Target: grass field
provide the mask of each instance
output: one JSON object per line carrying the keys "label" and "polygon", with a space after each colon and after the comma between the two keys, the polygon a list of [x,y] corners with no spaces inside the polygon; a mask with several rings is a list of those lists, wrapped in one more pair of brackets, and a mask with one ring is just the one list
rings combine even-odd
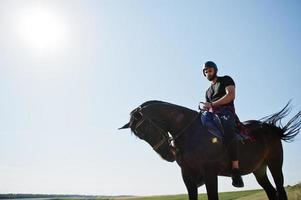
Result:
{"label": "grass field", "polygon": [[[188,200],[188,195],[186,194],[169,195],[153,196],[102,196],[94,195],[96,196],[80,195],[51,195],[29,194],[0,194],[0,200],[2,199],[9,200],[7,199],[24,200]],[[268,200],[265,193],[261,188],[256,190],[250,190],[230,192],[219,192],[219,200]],[[288,195],[288,200],[301,200],[301,183],[300,183],[293,186],[289,186],[285,187]],[[199,194],[199,200],[207,200],[207,194]]]}
{"label": "grass field", "polygon": [[[264,191],[260,189],[261,190],[251,190],[235,192],[220,192],[219,195],[219,199],[222,200],[268,200]],[[187,194],[180,194],[178,195],[174,195],[154,196],[137,197],[121,198],[117,198],[117,199],[138,200],[188,200],[188,198]],[[289,200],[301,200],[301,183],[293,186],[289,186],[285,188],[287,192]],[[202,200],[207,200],[207,195],[205,194],[199,194],[199,199]]]}

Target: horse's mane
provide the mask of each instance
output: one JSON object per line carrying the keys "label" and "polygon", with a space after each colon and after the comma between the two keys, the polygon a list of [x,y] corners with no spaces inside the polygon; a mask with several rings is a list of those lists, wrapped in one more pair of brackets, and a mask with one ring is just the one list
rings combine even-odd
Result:
{"label": "horse's mane", "polygon": [[279,136],[284,140],[288,142],[292,142],[294,137],[298,134],[301,127],[301,111],[300,111],[293,117],[289,120],[286,125],[282,125],[282,124],[281,120],[285,117],[291,112],[292,108],[291,104],[291,100],[289,100],[285,107],[278,112],[264,117],[258,120],[270,127],[271,127],[278,132]]}
{"label": "horse's mane", "polygon": [[140,105],[141,108],[146,107],[152,105],[158,104],[159,105],[166,105],[172,107],[178,108],[185,111],[190,111],[190,112],[192,111],[197,112],[197,111],[190,109],[186,107],[171,103],[163,101],[157,100],[149,100],[145,102]]}

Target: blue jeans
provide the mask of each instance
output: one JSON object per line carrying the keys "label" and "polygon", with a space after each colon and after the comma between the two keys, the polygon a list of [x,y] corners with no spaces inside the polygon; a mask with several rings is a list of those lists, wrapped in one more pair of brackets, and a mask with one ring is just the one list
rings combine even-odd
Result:
{"label": "blue jeans", "polygon": [[235,117],[234,113],[227,109],[224,109],[220,112],[216,113],[219,117],[221,121],[222,125],[224,129],[224,137],[226,146],[229,153],[230,158],[232,161],[237,160],[238,160],[238,142],[236,138],[235,127]]}

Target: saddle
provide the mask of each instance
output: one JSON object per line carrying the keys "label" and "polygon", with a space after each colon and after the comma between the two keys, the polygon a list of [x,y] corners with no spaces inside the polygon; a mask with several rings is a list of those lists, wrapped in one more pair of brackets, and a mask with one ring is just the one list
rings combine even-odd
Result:
{"label": "saddle", "polygon": [[[222,139],[225,135],[223,127],[220,119],[218,115],[208,111],[205,111],[200,114],[200,120],[203,125],[207,129],[209,133],[217,137]],[[248,133],[248,129],[239,121],[237,122],[236,120],[236,127],[235,136],[237,140],[241,141],[249,139],[249,140],[253,140],[253,139]]]}

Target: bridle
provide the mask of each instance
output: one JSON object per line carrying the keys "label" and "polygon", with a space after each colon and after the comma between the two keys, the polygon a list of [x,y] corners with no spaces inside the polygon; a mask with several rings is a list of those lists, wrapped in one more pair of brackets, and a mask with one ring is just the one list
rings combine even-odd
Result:
{"label": "bridle", "polygon": [[166,134],[164,134],[166,131],[160,127],[148,117],[145,115],[144,115],[139,111],[140,114],[142,118],[135,126],[134,130],[135,130],[147,120],[148,121],[157,129],[158,129],[161,134],[162,139],[156,144],[153,146],[153,150],[155,150],[155,151],[162,145],[167,141],[168,141],[168,144],[171,145],[171,141],[174,139],[168,135],[167,137]]}
{"label": "bridle", "polygon": [[155,128],[159,130],[159,133],[161,133],[162,138],[158,143],[153,146],[153,150],[157,151],[156,150],[167,141],[170,147],[171,146],[172,146],[171,142],[174,141],[185,132],[186,129],[189,128],[198,117],[200,113],[199,111],[197,115],[196,116],[193,120],[189,122],[186,126],[178,131],[176,131],[176,133],[174,137],[166,136],[166,131],[160,127],[150,118],[141,112],[141,107],[137,107],[135,111],[137,112],[138,111],[141,116],[141,117],[140,121],[137,122],[134,128],[134,131],[138,131],[136,129],[143,124],[146,120],[150,122]]}

